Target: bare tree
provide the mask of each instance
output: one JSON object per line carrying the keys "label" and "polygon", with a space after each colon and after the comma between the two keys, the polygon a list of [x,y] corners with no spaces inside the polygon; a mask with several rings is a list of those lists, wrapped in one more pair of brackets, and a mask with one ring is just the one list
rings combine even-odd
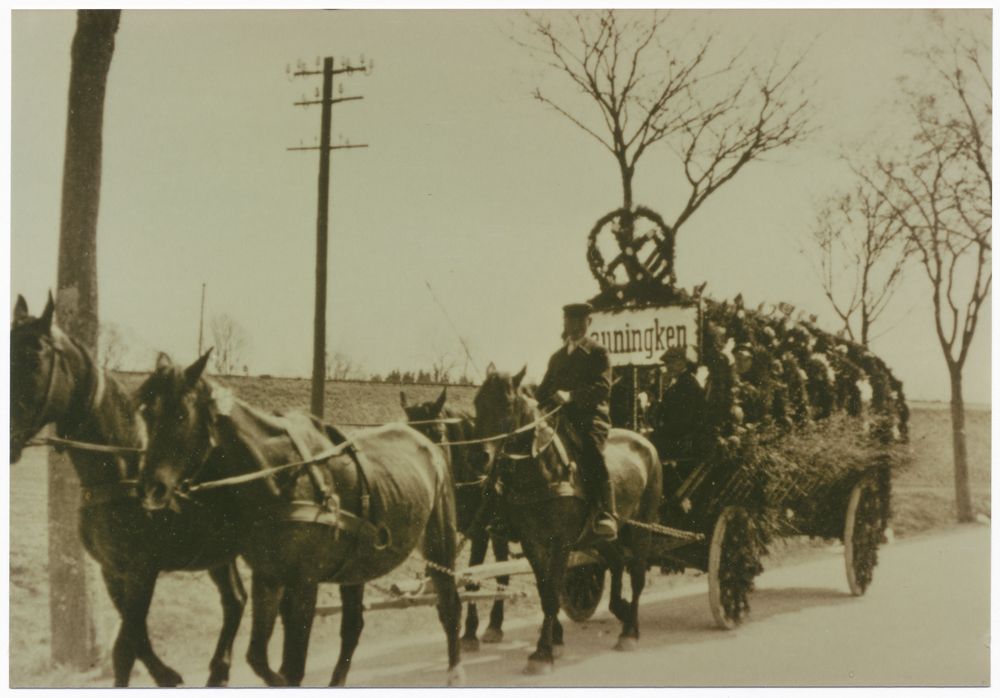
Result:
{"label": "bare tree", "polygon": [[342,351],[338,350],[331,356],[327,348],[326,355],[326,376],[327,380],[363,380],[365,375],[361,364],[357,363]]}
{"label": "bare tree", "polygon": [[899,223],[898,214],[880,192],[860,177],[851,192],[829,196],[821,203],[811,234],[812,248],[799,250],[812,263],[826,296],[842,324],[845,335],[867,347],[872,338],[872,326],[889,304],[902,279],[907,256],[906,237]]}
{"label": "bare tree", "polygon": [[904,86],[905,99],[912,115],[915,131],[908,150],[899,156],[878,158],[876,171],[869,181],[892,205],[931,285],[936,331],[950,377],[953,447],[958,521],[966,522],[974,520],[969,484],[962,385],[963,370],[984,300],[988,299],[992,278],[992,132],[991,17],[987,15],[982,27],[955,34],[942,27],[945,47],[927,49],[920,55],[931,68],[931,75]]}
{"label": "bare tree", "polygon": [[567,77],[596,109],[588,111],[561,103],[537,87],[533,97],[550,106],[600,143],[615,158],[623,183],[623,209],[631,210],[634,205],[632,184],[638,161],[656,142],[665,141],[677,156],[690,189],[686,200],[670,227],[674,234],[704,201],[748,164],[769,152],[796,143],[810,133],[808,101],[793,79],[802,59],[782,66],[777,58],[763,70],[744,61],[741,52],[720,62],[711,55],[713,38],[709,37],[689,49],[692,34],[686,28],[677,28],[670,13],[600,11],[543,15],[526,13],[531,38],[517,43]]}
{"label": "bare tree", "polygon": [[459,366],[464,357],[460,354],[448,348],[441,348],[437,343],[433,343],[431,350],[431,364],[432,370],[430,378],[432,382],[439,383],[448,383],[451,379],[451,372]]}
{"label": "bare tree", "polygon": [[125,364],[125,359],[129,351],[129,345],[123,333],[116,323],[101,323],[99,329],[99,359],[101,367],[105,369],[111,369],[117,371],[122,370]]}
{"label": "bare tree", "polygon": [[222,375],[232,375],[243,364],[245,353],[249,350],[250,344],[249,336],[242,326],[227,314],[213,316],[210,325],[214,345],[213,360],[216,373]]}

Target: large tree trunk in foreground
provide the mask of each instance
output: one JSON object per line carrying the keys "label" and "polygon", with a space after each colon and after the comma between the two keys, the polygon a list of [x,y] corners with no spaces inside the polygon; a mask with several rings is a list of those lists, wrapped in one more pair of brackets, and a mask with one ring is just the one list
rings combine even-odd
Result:
{"label": "large tree trunk in foreground", "polygon": [[[101,177],[103,116],[105,91],[121,10],[80,10],[72,47],[59,245],[56,316],[60,328],[83,343],[97,356],[98,329],[96,236]],[[48,470],[50,616],[52,661],[87,670],[101,660],[103,652],[95,622],[94,599],[98,585],[94,565],[89,562],[78,535],[80,488],[75,472],[66,455],[50,452]]]}

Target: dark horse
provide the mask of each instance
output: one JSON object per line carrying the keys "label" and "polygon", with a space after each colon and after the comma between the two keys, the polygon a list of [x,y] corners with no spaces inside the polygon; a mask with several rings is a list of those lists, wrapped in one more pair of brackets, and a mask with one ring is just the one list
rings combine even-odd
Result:
{"label": "dark horse", "polygon": [[[247,660],[268,685],[301,684],[320,582],[339,583],[342,602],[341,649],[330,685],[343,685],[363,627],[363,584],[387,573],[405,561],[420,541],[438,596],[438,615],[447,635],[449,684],[462,682],[459,639],[461,607],[453,575],[456,540],[452,483],[440,448],[409,427],[397,423],[360,432],[350,439],[307,414],[274,415],[255,409],[201,376],[208,358],[207,353],[187,369],[177,368],[162,354],[156,370],[138,391],[150,437],[142,479],[145,506],[153,511],[168,506],[213,511],[239,528],[238,550],[252,569],[252,628]],[[284,624],[283,658],[279,673],[270,669],[266,650],[279,612]]]}
{"label": "dark horse", "polygon": [[[474,458],[483,454],[467,441],[473,440],[474,422],[468,413],[455,411],[445,406],[447,387],[436,401],[409,405],[404,391],[400,393],[401,405],[413,427],[435,443],[446,446],[445,453],[454,480],[458,529],[471,541],[469,567],[483,564],[491,540],[495,558],[499,563],[509,559],[509,544],[506,538],[487,530],[487,512],[479,512],[485,506],[483,484],[486,476],[479,464],[485,465],[485,459]],[[504,609],[502,599],[496,599],[492,606],[489,624],[482,637],[484,643],[500,643],[503,638],[502,628]],[[479,621],[475,601],[469,601],[465,632],[462,638],[462,650],[467,651],[479,650],[477,635]],[[509,575],[496,578],[500,586],[509,584]],[[466,588],[473,591],[478,590],[478,584],[469,584]]]}
{"label": "dark horse", "polygon": [[[85,348],[52,325],[54,307],[51,296],[41,318],[30,317],[24,297],[18,297],[11,332],[11,393],[10,460],[17,463],[27,442],[52,421],[60,438],[96,445],[133,449],[96,451],[71,446],[70,457],[81,484],[80,535],[87,552],[100,564],[106,588],[122,620],[112,655],[116,686],[127,686],[136,658],[143,662],[158,686],[176,686],[183,678],[159,659],[151,647],[146,621],[158,574],[162,571],[206,568],[194,559],[208,546],[210,535],[197,525],[168,516],[151,517],[141,506],[138,494],[140,455],[146,434],[132,398],[116,378],[97,367]],[[224,685],[228,682],[233,643],[247,598],[231,554],[207,569],[220,592],[223,608],[223,627],[210,667],[209,685]]]}
{"label": "dark horse", "polygon": [[[545,618],[535,653],[531,653],[525,673],[544,673],[553,669],[554,649],[561,650],[563,630],[557,618],[560,607],[559,593],[562,589],[571,550],[594,550],[608,565],[613,576],[610,609],[624,625],[616,648],[624,650],[632,649],[639,636],[638,603],[644,584],[652,531],[634,524],[655,522],[662,488],[661,464],[654,447],[642,436],[626,430],[612,428],[605,449],[606,463],[615,492],[618,516],[626,523],[615,542],[599,540],[589,526],[594,513],[584,500],[578,474],[570,464],[579,458],[579,440],[558,412],[541,422],[536,402],[520,387],[525,370],[513,377],[490,368],[475,398],[477,438],[495,439],[484,444],[492,467],[491,480],[497,480],[502,493],[500,506],[514,537],[518,538],[534,572]],[[626,604],[620,595],[623,570],[630,572],[632,600]]]}

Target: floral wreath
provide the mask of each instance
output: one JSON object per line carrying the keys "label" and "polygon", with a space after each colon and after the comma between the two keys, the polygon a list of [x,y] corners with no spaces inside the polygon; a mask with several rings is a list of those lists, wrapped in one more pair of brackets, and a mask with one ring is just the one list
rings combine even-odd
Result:
{"label": "floral wreath", "polygon": [[[634,211],[624,207],[609,213],[599,219],[588,236],[587,258],[592,274],[604,292],[616,285],[614,271],[618,266],[624,264],[631,283],[645,283],[654,278],[654,274],[636,258],[636,254],[648,241],[653,240],[656,245],[656,252],[666,265],[664,270],[658,275],[667,279],[667,284],[672,286],[674,282],[674,234],[659,214],[643,206],[637,206]],[[621,252],[607,265],[596,243],[597,237],[606,225],[617,218],[621,221],[620,232],[615,233]],[[645,218],[656,225],[656,229],[638,237],[633,237],[634,221],[639,218]]]}

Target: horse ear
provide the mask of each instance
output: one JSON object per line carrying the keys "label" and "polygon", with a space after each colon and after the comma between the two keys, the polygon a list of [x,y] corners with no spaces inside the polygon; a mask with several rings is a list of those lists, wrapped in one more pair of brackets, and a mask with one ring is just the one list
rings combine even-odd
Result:
{"label": "horse ear", "polygon": [[42,315],[40,319],[46,333],[50,334],[53,316],[55,307],[51,292],[49,291],[47,303]]}
{"label": "horse ear", "polygon": [[172,361],[168,354],[159,351],[156,363],[155,370],[165,369],[172,366]]}
{"label": "horse ear", "polygon": [[14,316],[13,318],[15,324],[26,320],[29,316],[27,304],[23,296],[19,294],[17,300],[14,310]]}
{"label": "horse ear", "polygon": [[486,371],[486,375],[489,376],[497,373],[497,371],[494,364],[492,362],[487,366]]}
{"label": "horse ear", "polygon": [[184,371],[186,381],[189,387],[194,387],[198,380],[201,376],[206,366],[212,351],[211,347],[206,353]]}
{"label": "horse ear", "polygon": [[514,376],[512,381],[515,389],[519,388],[520,385],[526,374],[526,364],[519,373]]}
{"label": "horse ear", "polygon": [[435,417],[439,415],[445,403],[446,399],[446,392],[447,388],[445,387],[437,400],[433,406],[433,413]]}
{"label": "horse ear", "polygon": [[400,403],[402,408],[406,410],[407,404],[407,400],[406,396],[405,391],[400,391]]}

